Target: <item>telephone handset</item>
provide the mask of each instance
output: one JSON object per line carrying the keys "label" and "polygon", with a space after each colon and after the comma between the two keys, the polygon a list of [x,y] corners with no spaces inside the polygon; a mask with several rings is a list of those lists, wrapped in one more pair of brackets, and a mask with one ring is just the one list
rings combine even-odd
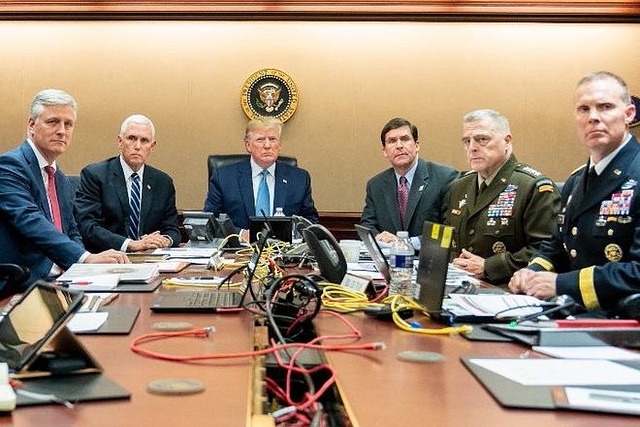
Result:
{"label": "telephone handset", "polygon": [[319,224],[312,224],[302,231],[304,239],[315,258],[321,274],[327,281],[338,284],[341,283],[347,271],[347,264],[343,253],[335,238],[328,229]]}

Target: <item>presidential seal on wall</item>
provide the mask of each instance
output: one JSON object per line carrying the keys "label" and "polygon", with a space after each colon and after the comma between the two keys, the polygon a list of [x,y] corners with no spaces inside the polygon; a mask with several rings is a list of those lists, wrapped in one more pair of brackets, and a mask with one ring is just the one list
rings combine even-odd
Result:
{"label": "presidential seal on wall", "polygon": [[295,82],[285,73],[279,70],[273,69],[262,69],[252,74],[245,82],[242,88],[241,95],[241,105],[246,115],[251,119],[259,117],[275,117],[285,122],[294,114],[297,108],[298,100],[298,91]]}

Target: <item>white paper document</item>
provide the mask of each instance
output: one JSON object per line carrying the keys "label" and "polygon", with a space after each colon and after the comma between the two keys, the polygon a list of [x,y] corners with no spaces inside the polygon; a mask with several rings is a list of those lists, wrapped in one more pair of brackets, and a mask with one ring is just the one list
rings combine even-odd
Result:
{"label": "white paper document", "polygon": [[576,409],[583,409],[591,411],[599,411],[619,413],[636,415],[640,415],[640,393],[634,392],[601,389],[581,387],[565,387],[564,390],[566,395],[569,408]]}
{"label": "white paper document", "polygon": [[583,346],[544,347],[536,346],[531,347],[535,351],[555,358],[574,359],[593,359],[616,360],[636,360],[640,359],[640,352],[636,352],[608,345],[600,346]]}
{"label": "white paper document", "polygon": [[545,307],[546,302],[531,296],[510,294],[450,294],[450,304],[447,305],[447,309],[456,315],[492,316],[501,317],[516,317],[525,316],[539,312]]}
{"label": "white paper document", "polygon": [[75,263],[56,280],[60,282],[91,282],[95,276],[110,275],[115,275],[119,276],[119,282],[123,283],[130,282],[146,282],[159,275],[157,264],[148,263],[128,264],[93,264]]}
{"label": "white paper document", "polygon": [[640,385],[640,371],[608,360],[547,359],[470,359],[470,362],[520,384],[527,386],[600,385]]}
{"label": "white paper document", "polygon": [[67,324],[67,327],[73,332],[85,332],[98,330],[107,320],[109,313],[107,312],[77,312],[70,320]]}

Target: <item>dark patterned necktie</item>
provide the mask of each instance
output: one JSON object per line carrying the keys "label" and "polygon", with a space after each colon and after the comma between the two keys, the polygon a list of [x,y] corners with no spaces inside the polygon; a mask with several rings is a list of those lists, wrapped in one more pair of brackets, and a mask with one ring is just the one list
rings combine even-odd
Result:
{"label": "dark patterned necktie", "polygon": [[138,174],[134,172],[131,176],[131,187],[129,205],[130,210],[129,214],[128,237],[135,240],[139,239],[139,227],[141,203],[141,187],[140,178]]}
{"label": "dark patterned necktie", "polygon": [[49,199],[51,208],[52,221],[57,229],[62,232],[62,224],[61,215],[57,193],[55,183],[55,169],[51,166],[45,166],[44,168],[48,176],[47,189]]}
{"label": "dark patterned necktie", "polygon": [[481,194],[486,190],[487,186],[486,182],[484,180],[480,185],[479,190],[479,194]]}
{"label": "dark patterned necktie", "polygon": [[408,201],[409,190],[408,186],[408,182],[405,176],[401,176],[399,180],[398,195],[398,205],[400,216],[401,222],[405,227],[407,205]]}

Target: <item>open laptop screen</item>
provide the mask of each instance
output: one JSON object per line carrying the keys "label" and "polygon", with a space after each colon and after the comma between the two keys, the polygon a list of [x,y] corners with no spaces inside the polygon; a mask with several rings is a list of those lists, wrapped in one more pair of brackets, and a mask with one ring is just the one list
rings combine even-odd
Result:
{"label": "open laptop screen", "polygon": [[18,371],[34,361],[41,349],[46,350],[46,345],[67,322],[72,314],[80,307],[83,295],[61,287],[48,285],[39,281],[33,284],[23,295],[20,299],[0,321],[0,359],[8,364],[10,369]]}

